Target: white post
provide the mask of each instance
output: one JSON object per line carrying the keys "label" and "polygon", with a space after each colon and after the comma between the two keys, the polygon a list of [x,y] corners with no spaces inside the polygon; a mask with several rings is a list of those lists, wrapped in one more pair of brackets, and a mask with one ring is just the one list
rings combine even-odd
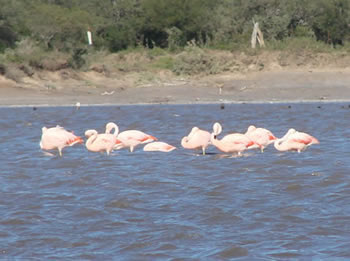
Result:
{"label": "white post", "polygon": [[252,35],[251,40],[251,46],[254,50],[256,46],[257,35],[258,25],[258,23],[253,22],[254,24]]}
{"label": "white post", "polygon": [[90,45],[92,45],[92,35],[90,30],[87,31],[88,43]]}

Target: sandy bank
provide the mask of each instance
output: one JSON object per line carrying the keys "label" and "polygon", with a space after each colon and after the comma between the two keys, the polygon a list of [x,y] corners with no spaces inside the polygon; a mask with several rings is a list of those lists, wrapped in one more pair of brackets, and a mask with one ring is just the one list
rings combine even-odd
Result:
{"label": "sandy bank", "polygon": [[27,105],[72,105],[79,101],[82,105],[97,104],[164,104],[242,102],[268,102],[329,101],[350,101],[350,69],[346,69],[316,71],[308,70],[254,72],[245,74],[225,74],[192,78],[191,79],[170,77],[153,83],[134,85],[125,80],[88,73],[83,74],[78,77],[68,77],[64,79],[52,75],[44,79],[28,79],[19,84],[1,76],[0,81],[0,106]]}

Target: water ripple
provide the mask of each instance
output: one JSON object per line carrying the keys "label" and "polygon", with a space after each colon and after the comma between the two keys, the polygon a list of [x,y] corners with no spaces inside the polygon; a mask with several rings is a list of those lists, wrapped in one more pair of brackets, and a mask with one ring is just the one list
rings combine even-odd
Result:
{"label": "water ripple", "polygon": [[[350,194],[349,169],[349,144],[348,111],[343,109],[341,104],[322,104],[322,110],[315,104],[299,104],[290,108],[285,104],[227,104],[223,111],[218,104],[206,105],[170,105],[81,107],[78,112],[72,107],[43,107],[35,111],[30,108],[0,108],[0,141],[2,148],[0,183],[0,258],[6,260],[221,260],[235,259],[248,260],[327,259],[332,260],[349,259],[350,208],[348,202]],[[216,121],[223,123],[223,133],[244,132],[250,124],[268,128],[281,138],[290,127],[311,133],[321,141],[321,145],[313,146],[301,153],[278,152],[272,145],[262,153],[258,151],[247,151],[242,158],[223,154],[213,147],[209,147],[205,156],[200,153],[183,149],[179,141],[195,126],[209,130]],[[168,153],[147,153],[142,151],[142,146],[137,147],[133,154],[126,150],[115,151],[110,155],[88,152],[83,145],[65,148],[60,158],[55,151],[50,154],[40,151],[39,144],[42,127],[61,125],[81,136],[85,130],[93,128],[102,133],[108,121],[116,122],[122,130],[137,128],[177,147],[175,151]]]}

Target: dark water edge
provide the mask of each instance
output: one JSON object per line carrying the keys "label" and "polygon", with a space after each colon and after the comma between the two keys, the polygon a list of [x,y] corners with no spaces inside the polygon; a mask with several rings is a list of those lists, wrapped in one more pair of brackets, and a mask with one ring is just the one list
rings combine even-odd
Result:
{"label": "dark water edge", "polygon": [[[73,107],[38,107],[0,108],[1,173],[0,178],[0,259],[89,260],[111,259],[125,260],[224,260],[236,258],[242,260],[269,260],[308,259],[348,260],[350,256],[350,207],[348,203],[350,194],[349,169],[350,108],[347,103],[280,103],[276,104],[236,104],[113,106],[97,106],[81,107],[78,111]],[[303,153],[280,153],[270,145],[263,154],[257,151],[249,151],[240,158],[225,156],[211,146],[206,157],[181,148],[180,141],[194,125],[210,131],[215,121],[222,123],[224,134],[231,132],[245,132],[250,124],[270,129],[279,138],[291,127],[310,133],[319,139],[321,144],[310,147]],[[141,129],[179,148],[171,153],[145,153],[139,146],[133,154],[125,150],[113,152],[111,156],[88,152],[82,145],[64,149],[62,157],[45,155],[39,148],[41,128],[61,125],[79,135],[92,128],[102,132],[105,124],[110,121],[116,122],[121,129]]]}

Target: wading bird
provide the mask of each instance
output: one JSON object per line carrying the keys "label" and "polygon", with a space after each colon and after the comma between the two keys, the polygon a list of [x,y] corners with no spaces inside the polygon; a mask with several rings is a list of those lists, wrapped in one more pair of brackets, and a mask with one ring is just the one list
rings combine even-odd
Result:
{"label": "wading bird", "polygon": [[164,142],[153,142],[146,144],[143,149],[145,151],[153,151],[168,152],[172,151],[176,149],[176,147]]}
{"label": "wading bird", "polygon": [[62,127],[57,125],[56,127],[49,128],[43,127],[42,130],[42,134],[40,144],[40,148],[43,150],[52,150],[56,149],[59,151],[59,155],[62,156],[62,149],[68,146],[72,146],[78,143],[82,144],[84,142],[82,138],[78,136],[74,135],[74,133],[66,130]]}
{"label": "wading bird", "polygon": [[302,151],[313,144],[319,144],[319,141],[314,137],[306,133],[297,131],[294,129],[289,129],[288,131],[282,138],[275,140],[274,145],[275,148],[279,151],[296,151],[300,153]]}
{"label": "wading bird", "polygon": [[201,149],[202,150],[202,154],[205,155],[206,148],[210,145],[210,140],[211,134],[207,131],[200,129],[197,127],[193,127],[190,133],[186,136],[182,138],[181,143],[182,147],[186,149],[190,149],[195,150]]}
{"label": "wading bird", "polygon": [[248,149],[256,147],[257,144],[244,134],[238,133],[234,133],[224,136],[220,141],[217,136],[222,132],[222,127],[219,123],[215,123],[213,126],[213,133],[211,133],[211,144],[213,145],[219,150],[225,153],[237,153],[240,157],[242,153],[242,152]]}
{"label": "wading bird", "polygon": [[119,133],[119,128],[115,123],[109,122],[106,126],[106,132],[104,133],[109,133],[114,129],[113,135],[116,136],[121,143],[117,144],[114,149],[130,148],[129,149],[132,153],[136,146],[157,140],[155,137],[138,130],[127,130]]}
{"label": "wading bird", "polygon": [[246,133],[244,134],[247,136],[257,144],[260,148],[261,152],[263,152],[266,147],[270,144],[274,142],[277,138],[272,134],[272,132],[264,128],[256,128],[256,127],[252,125],[250,126],[249,126]]}
{"label": "wading bird", "polygon": [[104,151],[109,155],[116,145],[120,143],[120,141],[112,134],[108,134],[102,133],[104,134],[100,134],[95,130],[87,130],[84,135],[88,138],[85,145],[88,150],[94,152],[104,152]]}

